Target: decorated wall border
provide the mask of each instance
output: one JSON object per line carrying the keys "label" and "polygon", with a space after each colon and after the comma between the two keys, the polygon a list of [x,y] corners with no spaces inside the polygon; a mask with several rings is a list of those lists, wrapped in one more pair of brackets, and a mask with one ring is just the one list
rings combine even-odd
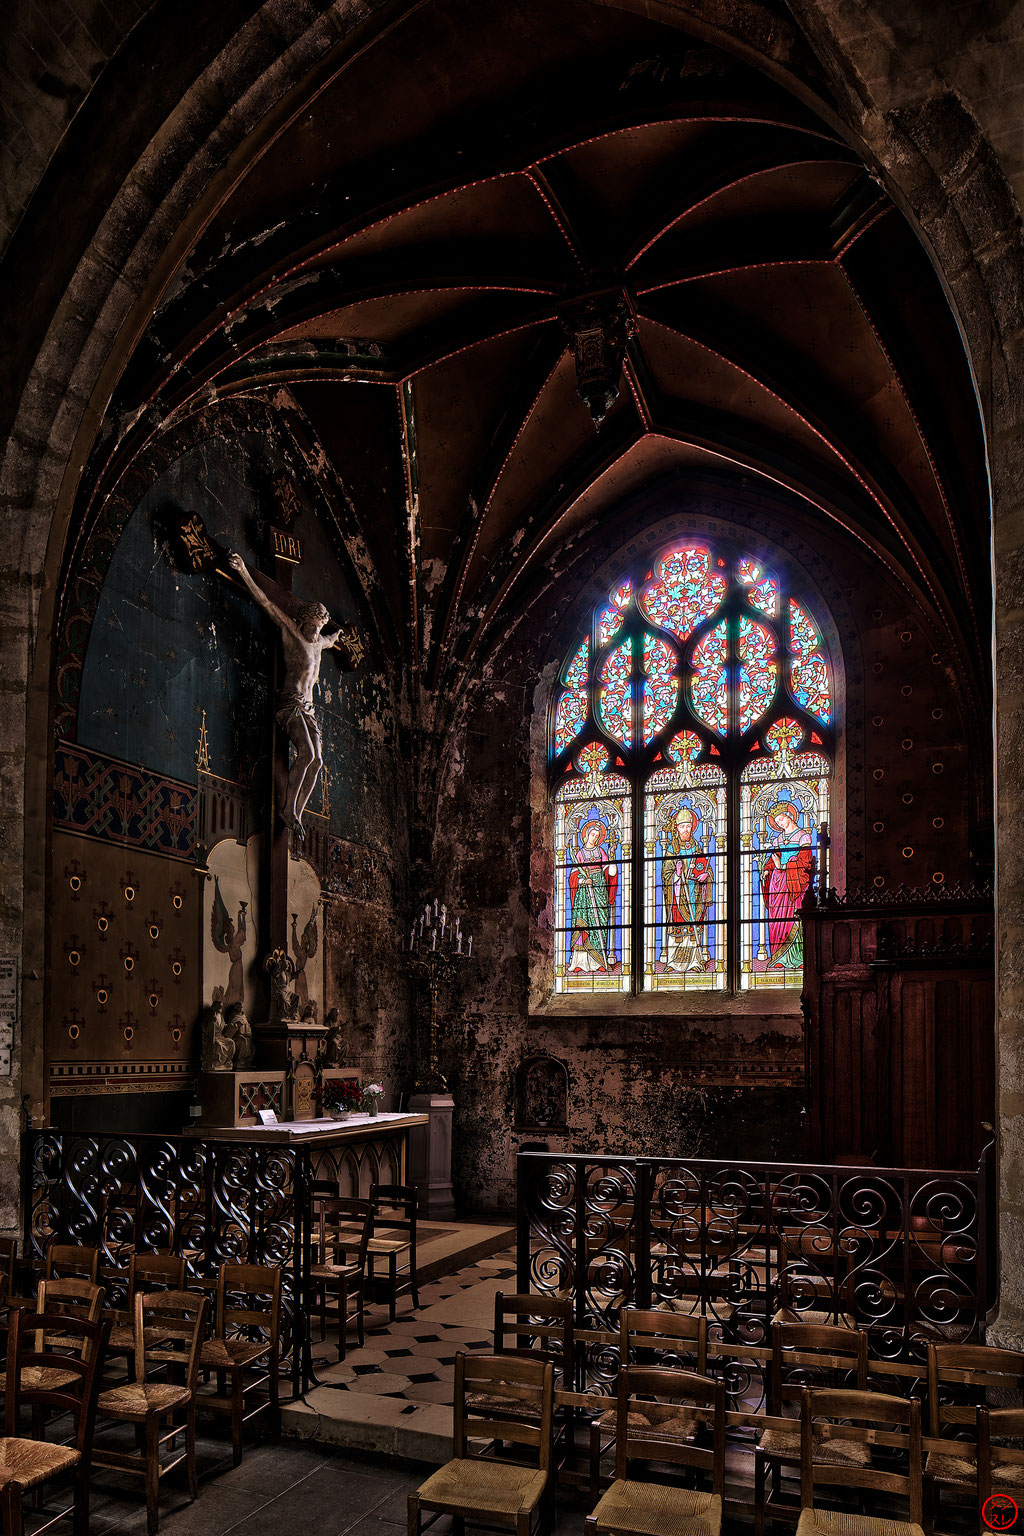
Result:
{"label": "decorated wall border", "polygon": [[60,740],[55,751],[53,790],[53,826],[104,841],[145,849],[181,860],[192,860],[197,849],[198,797],[195,787]]}

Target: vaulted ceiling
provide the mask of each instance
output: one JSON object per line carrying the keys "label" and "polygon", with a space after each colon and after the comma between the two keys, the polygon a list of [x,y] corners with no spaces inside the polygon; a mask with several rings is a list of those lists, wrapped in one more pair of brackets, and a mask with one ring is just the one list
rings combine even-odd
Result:
{"label": "vaulted ceiling", "polygon": [[[666,468],[739,469],[784,490],[823,521],[870,545],[946,629],[963,658],[982,658],[988,637],[988,520],[983,448],[970,378],[954,320],[927,257],[898,211],[836,131],[742,61],[644,18],[580,0],[525,0],[500,6],[437,0],[380,31],[328,85],[311,82],[307,100],[240,172],[148,326],[120,382],[82,496],[93,509],[161,433],[232,396],[272,398],[305,417],[308,441],[343,483],[355,531],[376,567],[393,632],[434,681],[479,650],[510,604],[522,601],[553,552],[601,509]],[[621,324],[625,346],[617,397],[598,428],[579,393],[573,339],[582,313]]]}

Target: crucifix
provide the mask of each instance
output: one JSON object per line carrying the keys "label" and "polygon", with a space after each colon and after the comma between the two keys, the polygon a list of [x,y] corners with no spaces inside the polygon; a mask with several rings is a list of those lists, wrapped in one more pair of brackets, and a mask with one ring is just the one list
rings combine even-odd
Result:
{"label": "crucifix", "polygon": [[320,602],[303,603],[292,616],[270,599],[252,578],[242,557],[234,550],[229,556],[229,566],[238,574],[256,601],[281,630],[285,672],[277,695],[275,720],[296,751],[288,773],[284,793],[278,796],[278,810],[282,821],[300,844],[305,839],[302,816],[323,766],[321,733],[313,702],[313,690],[318,684],[323,651],[344,644],[341,626],[328,630],[329,612]]}
{"label": "crucifix", "polygon": [[[294,534],[271,525],[268,544],[275,563],[274,578],[250,567],[236,550],[227,554],[211,542],[198,514],[185,514],[178,530],[192,569],[214,571],[228,581],[239,582],[278,628],[282,644],[275,667],[272,737],[273,799],[268,809],[267,846],[261,927],[270,963],[277,954],[288,958],[289,857],[299,857],[306,835],[303,818],[323,767],[321,732],[314,699],[324,652],[332,648],[343,654],[351,667],[359,666],[365,652],[356,627],[332,624],[327,608],[321,602],[299,602],[292,594],[292,572],[302,559],[302,541]],[[280,1024],[272,999],[270,1025]]]}

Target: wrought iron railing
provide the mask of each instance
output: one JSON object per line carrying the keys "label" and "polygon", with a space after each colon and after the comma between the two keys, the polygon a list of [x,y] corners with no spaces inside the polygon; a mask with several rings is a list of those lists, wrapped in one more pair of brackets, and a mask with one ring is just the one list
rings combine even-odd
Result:
{"label": "wrought iron railing", "polygon": [[107,1287],[109,1306],[123,1305],[127,1291],[129,1254],[134,1250],[171,1252],[185,1256],[187,1274],[194,1280],[215,1279],[221,1262],[272,1265],[282,1271],[281,1357],[298,1393],[310,1380],[309,1338],[303,1298],[308,1295],[310,1256],[310,1149],[159,1135],[99,1135],[41,1129],[24,1132],[24,1254],[41,1262],[49,1239],[99,1247],[102,1283]]}
{"label": "wrought iron railing", "polygon": [[988,1303],[987,1151],[977,1170],[945,1172],[904,1169],[526,1153],[518,1156],[518,1288],[572,1298],[579,1346],[578,1384],[583,1391],[611,1390],[619,1365],[618,1351],[607,1335],[616,1329],[622,1306],[658,1307],[707,1316],[716,1355],[722,1358],[730,1397],[750,1403],[764,1396],[763,1358],[774,1316],[825,1322],[850,1319],[869,1332],[870,1353],[877,1362],[924,1363],[928,1340],[966,1341],[981,1337]]}

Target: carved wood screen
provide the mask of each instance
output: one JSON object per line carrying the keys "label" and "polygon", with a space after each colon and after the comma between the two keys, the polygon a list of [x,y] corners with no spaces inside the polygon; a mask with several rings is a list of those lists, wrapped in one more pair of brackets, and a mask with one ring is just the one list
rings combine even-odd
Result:
{"label": "carved wood screen", "polygon": [[858,894],[842,899],[832,894],[821,904],[804,908],[805,954],[804,1006],[809,1157],[829,1160],[848,1159],[923,1168],[972,1166],[991,1135],[984,1127],[994,1115],[994,986],[992,893],[973,889],[933,897],[927,892],[895,892],[883,902]]}

